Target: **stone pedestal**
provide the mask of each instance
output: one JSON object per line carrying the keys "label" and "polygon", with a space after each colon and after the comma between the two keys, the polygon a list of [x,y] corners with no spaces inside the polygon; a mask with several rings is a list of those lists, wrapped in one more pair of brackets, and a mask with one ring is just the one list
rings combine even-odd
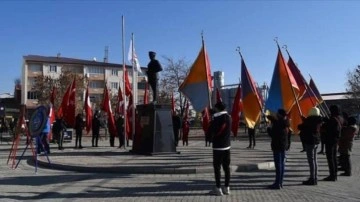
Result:
{"label": "stone pedestal", "polygon": [[173,130],[172,118],[171,113],[171,109],[170,105],[145,104],[147,105],[137,105],[136,122],[136,128],[132,151],[132,152],[140,154],[146,154],[153,155],[157,154],[176,153],[175,140]]}

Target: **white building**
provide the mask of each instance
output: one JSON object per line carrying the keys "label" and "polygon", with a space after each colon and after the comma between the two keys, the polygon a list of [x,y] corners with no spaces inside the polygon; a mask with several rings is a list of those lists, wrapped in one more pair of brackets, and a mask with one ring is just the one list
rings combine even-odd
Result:
{"label": "white building", "polygon": [[[38,104],[36,92],[32,88],[35,83],[35,78],[40,75],[45,76],[50,76],[53,78],[58,78],[62,71],[68,71],[85,76],[89,82],[89,92],[91,100],[102,100],[105,83],[107,81],[107,86],[112,94],[117,94],[119,86],[123,81],[123,64],[118,64],[103,62],[99,62],[95,60],[86,60],[62,57],[58,56],[58,57],[31,55],[23,56],[21,97],[21,104],[25,104],[28,109],[35,108]],[[142,103],[145,86],[145,81],[143,77],[138,77],[138,90],[137,95],[138,95],[137,103]],[[131,85],[133,81],[131,66],[125,65],[128,71]]]}

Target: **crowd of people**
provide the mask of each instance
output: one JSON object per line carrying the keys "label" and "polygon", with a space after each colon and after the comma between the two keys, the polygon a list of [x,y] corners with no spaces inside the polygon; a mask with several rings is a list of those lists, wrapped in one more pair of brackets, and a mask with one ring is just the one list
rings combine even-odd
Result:
{"label": "crowd of people", "polygon": [[[329,109],[329,116],[323,111],[316,107],[311,108],[307,114],[302,119],[302,123],[298,125],[299,134],[308,163],[309,169],[309,178],[302,182],[303,185],[318,185],[318,170],[317,155],[325,152],[329,171],[329,175],[322,180],[327,181],[337,181],[339,169],[344,172],[340,176],[352,176],[351,153],[354,139],[359,131],[357,124],[357,119],[354,117],[341,116],[340,108],[336,105],[332,105]],[[213,164],[215,180],[215,188],[210,193],[218,195],[230,194],[230,166],[231,158],[230,154],[231,144],[231,118],[226,109],[226,105],[221,102],[217,102],[211,112],[211,118],[209,127],[205,134],[206,140],[212,143],[213,157]],[[273,184],[269,185],[269,189],[283,189],[284,175],[286,167],[286,154],[290,147],[290,139],[293,132],[290,128],[290,121],[287,112],[283,109],[279,109],[275,115],[267,115],[268,125],[267,132],[271,139],[271,147],[275,168],[275,180]],[[177,147],[181,138],[184,146],[188,146],[189,122],[186,120],[182,120],[180,116],[174,113],[172,117],[174,140],[175,145]],[[125,145],[124,117],[117,114],[116,119],[117,134],[110,134],[110,146],[114,148],[114,139],[116,135],[119,139],[119,148],[126,146]],[[102,126],[101,115],[100,111],[96,111],[93,117],[92,124],[92,147],[98,147],[99,133]],[[58,142],[59,150],[63,150],[63,133],[66,129],[66,125],[62,119],[58,118],[53,124],[52,131]],[[80,112],[76,117],[75,129],[76,133],[75,144],[75,148],[82,149],[82,133],[85,125],[82,114]],[[38,144],[44,145],[38,149],[38,153],[42,152],[41,149],[49,154],[50,152],[47,135],[50,130],[49,119],[40,138]],[[252,149],[255,147],[255,128],[248,128],[249,144],[247,148]],[[221,169],[222,167],[225,175],[225,184],[221,188]],[[320,153],[316,152],[320,144],[322,144]]]}
{"label": "crowd of people", "polygon": [[[307,114],[302,117],[302,123],[298,125],[299,133],[307,159],[309,168],[309,178],[302,182],[303,185],[318,185],[318,171],[317,154],[322,154],[325,151],[329,171],[329,175],[322,180],[327,181],[337,181],[338,175],[338,170],[343,171],[340,176],[352,176],[351,157],[351,153],[354,139],[359,131],[357,124],[357,119],[354,117],[341,116],[340,108],[336,104],[329,107],[330,115],[316,107],[311,108]],[[216,195],[230,194],[230,142],[230,131],[231,119],[225,110],[225,105],[221,102],[216,104],[213,110],[212,119],[207,133],[207,140],[210,137],[213,147],[213,163],[215,179],[215,188],[210,193]],[[269,115],[265,117],[269,120],[267,131],[271,139],[271,147],[275,168],[275,180],[273,184],[269,185],[270,189],[283,189],[284,176],[286,165],[287,152],[290,148],[290,139],[293,132],[290,127],[290,121],[285,110],[279,109],[275,115]],[[251,149],[255,147],[255,128],[248,129],[249,141],[249,145],[247,148]],[[225,185],[221,187],[220,179],[221,177],[221,166],[225,174]],[[319,144],[323,145],[319,153],[317,151]]]}

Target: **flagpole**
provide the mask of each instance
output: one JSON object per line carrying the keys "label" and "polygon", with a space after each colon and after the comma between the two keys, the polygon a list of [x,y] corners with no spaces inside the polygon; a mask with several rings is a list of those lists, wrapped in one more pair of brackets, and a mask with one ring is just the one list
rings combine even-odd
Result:
{"label": "flagpole", "polygon": [[132,139],[134,142],[135,130],[135,103],[137,103],[137,71],[134,71],[135,64],[134,49],[134,35],[132,32],[131,36],[132,46],[131,48],[132,52],[132,65],[133,85],[133,92],[132,115]]}
{"label": "flagpole", "polygon": [[[302,80],[305,84],[304,87],[305,85],[306,93],[308,94],[313,105],[316,105],[316,102],[315,104],[310,93],[308,90],[307,82],[306,82],[302,76],[300,71],[296,64],[294,63],[295,67],[296,65],[296,70],[299,75],[300,75]],[[286,45],[283,46],[283,47],[287,53],[289,58],[294,62],[289,52]]]}
{"label": "flagpole", "polygon": [[[327,111],[326,114],[327,116],[330,112],[329,108],[324,100],[323,100],[321,95],[319,94],[321,98],[324,102],[324,105]],[[311,80],[314,82],[314,81],[310,74],[309,75]],[[314,84],[317,89],[315,82]],[[319,102],[320,107],[321,105],[321,103]],[[312,89],[310,88],[312,91],[313,91]],[[314,94],[315,96],[315,93],[313,92]],[[317,96],[314,97],[318,98],[317,97]]]}
{"label": "flagpole", "polygon": [[[306,91],[305,93],[309,96],[311,102],[315,107],[317,103],[318,104],[320,105],[320,109],[322,110],[325,115],[327,115],[327,113],[322,107],[317,97],[313,91],[304,78],[301,73],[299,69],[295,63],[294,63],[296,70],[301,77],[302,80],[305,85],[304,84]],[[283,46],[283,47],[287,53],[289,58],[294,62],[294,61],[291,56],[286,45]],[[316,99],[316,103],[314,102],[313,97]]]}
{"label": "flagpole", "polygon": [[[294,90],[292,86],[289,74],[287,67],[286,69],[285,67],[287,75],[290,86],[291,84],[291,89],[296,102],[296,104],[301,116],[303,116],[303,114],[300,107],[298,99],[295,94]],[[274,40],[276,42],[278,49],[279,53],[282,54],[281,51],[278,41],[278,40],[277,36]],[[282,56],[282,61],[286,68],[287,65],[284,60]]]}
{"label": "flagpole", "polygon": [[[126,124],[127,118],[126,114],[127,114],[126,110],[126,106],[125,85],[125,67],[126,69],[125,60],[125,45],[124,36],[125,32],[124,23],[124,16],[122,16],[122,53],[123,59],[122,57],[123,69],[123,87],[124,91],[123,92],[124,110],[124,136],[126,140],[127,138],[126,131]],[[126,148],[126,144],[124,144],[124,148]],[[127,144],[128,144],[128,140],[127,139]]]}
{"label": "flagpole", "polygon": [[[206,55],[207,55],[205,51],[205,46],[204,41],[203,30],[201,33],[202,43],[202,47],[204,52],[205,66],[206,75],[207,81],[207,85],[209,86],[209,82],[208,84],[209,79],[208,76],[209,78],[207,66],[208,66]],[[209,89],[209,87],[208,88],[208,93],[209,107],[212,108],[211,95],[210,91],[213,89]]]}

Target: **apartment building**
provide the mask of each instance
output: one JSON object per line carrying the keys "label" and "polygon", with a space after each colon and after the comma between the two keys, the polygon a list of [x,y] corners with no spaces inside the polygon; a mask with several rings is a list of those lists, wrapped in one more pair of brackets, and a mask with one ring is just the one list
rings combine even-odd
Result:
{"label": "apartment building", "polygon": [[[62,71],[68,71],[85,76],[89,82],[89,94],[91,101],[100,101],[103,97],[103,90],[106,82],[108,88],[111,94],[116,95],[118,91],[119,85],[122,85],[123,79],[123,65],[119,64],[104,62],[100,62],[95,60],[86,60],[62,57],[59,55],[55,57],[34,55],[23,56],[22,77],[21,103],[26,105],[28,109],[32,109],[38,106],[37,96],[35,91],[32,88],[35,83],[35,78],[40,75],[47,76],[54,78],[58,78]],[[135,99],[135,103],[143,103],[143,98],[146,82],[144,76],[138,76],[137,90],[137,99]],[[132,67],[127,65],[126,66],[128,73],[130,82],[132,85],[134,78],[133,80]],[[144,72],[148,68],[142,68]]]}

